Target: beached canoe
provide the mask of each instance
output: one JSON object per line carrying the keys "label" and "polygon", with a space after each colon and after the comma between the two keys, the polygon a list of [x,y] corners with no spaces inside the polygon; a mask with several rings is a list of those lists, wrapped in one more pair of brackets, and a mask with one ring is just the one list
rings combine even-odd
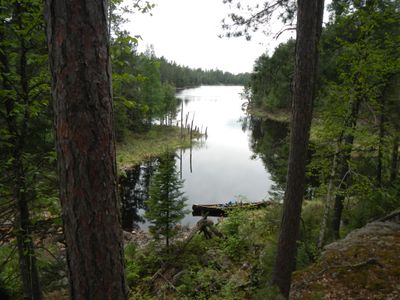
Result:
{"label": "beached canoe", "polygon": [[268,206],[272,203],[269,201],[264,201],[260,202],[245,203],[239,202],[231,202],[223,204],[192,204],[192,215],[195,216],[205,216],[203,215],[218,217],[223,216],[227,216],[230,210],[238,208],[249,209],[255,209]]}

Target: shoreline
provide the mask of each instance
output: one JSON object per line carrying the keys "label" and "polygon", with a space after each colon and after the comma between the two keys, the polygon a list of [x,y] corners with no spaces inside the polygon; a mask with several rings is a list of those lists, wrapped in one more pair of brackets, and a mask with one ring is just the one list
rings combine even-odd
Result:
{"label": "shoreline", "polygon": [[291,113],[292,112],[283,109],[279,110],[275,110],[274,112],[270,111],[260,108],[256,108],[248,106],[246,110],[247,113],[252,116],[256,117],[265,118],[276,122],[283,123],[290,123]]}
{"label": "shoreline", "polygon": [[126,136],[124,141],[116,144],[117,167],[119,173],[123,173],[128,170],[144,161],[157,157],[167,151],[174,151],[180,148],[189,148],[195,146],[198,140],[204,135],[193,131],[192,142],[190,139],[190,135],[185,127],[183,131],[183,139],[181,139],[181,128],[174,126],[168,126],[154,125],[149,131],[142,133],[128,133]]}

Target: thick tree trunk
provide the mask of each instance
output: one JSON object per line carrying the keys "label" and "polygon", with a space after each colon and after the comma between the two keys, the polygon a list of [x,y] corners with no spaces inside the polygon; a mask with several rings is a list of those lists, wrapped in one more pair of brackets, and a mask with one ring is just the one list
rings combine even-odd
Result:
{"label": "thick tree trunk", "polygon": [[117,195],[117,179],[113,125],[111,79],[107,25],[107,2],[94,0],[46,0],[47,35],[52,76],[52,91],[54,102],[58,167],[60,186],[60,196],[67,249],[71,299],[127,299],[127,294],[125,282],[122,233]]}
{"label": "thick tree trunk", "polygon": [[346,129],[348,129],[349,133],[345,135],[343,143],[343,148],[341,152],[340,165],[340,170],[339,174],[340,184],[335,198],[334,207],[334,213],[332,222],[332,226],[333,234],[335,239],[340,239],[340,230],[341,220],[343,208],[343,204],[345,197],[345,192],[348,186],[350,180],[349,167],[349,163],[353,146],[354,138],[354,131],[356,128],[360,105],[361,103],[361,98],[357,98],[353,103],[351,112],[349,117],[345,125]]}
{"label": "thick tree trunk", "polygon": [[282,221],[278,245],[278,249],[272,283],[278,287],[281,292],[285,297],[289,296],[291,281],[291,274],[295,267],[296,251],[296,244],[298,237],[302,202],[304,193],[305,174],[310,126],[311,126],[313,102],[315,95],[315,88],[318,59],[318,44],[321,30],[324,0],[298,0],[297,25],[296,60],[294,80],[292,115],[289,158],[287,180],[287,185],[285,193]]}

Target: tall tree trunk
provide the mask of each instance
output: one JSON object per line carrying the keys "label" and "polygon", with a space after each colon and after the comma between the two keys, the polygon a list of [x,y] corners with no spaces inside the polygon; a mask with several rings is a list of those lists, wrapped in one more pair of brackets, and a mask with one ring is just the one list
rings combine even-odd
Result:
{"label": "tall tree trunk", "polygon": [[318,249],[322,249],[324,245],[326,233],[327,223],[328,225],[329,214],[332,204],[332,198],[334,185],[334,181],[336,173],[338,156],[339,150],[339,145],[340,141],[339,140],[336,144],[334,156],[333,157],[331,170],[328,184],[326,198],[325,202],[323,218],[322,218],[319,236],[318,243],[317,245]]}
{"label": "tall tree trunk", "polygon": [[398,165],[399,147],[399,137],[398,133],[395,133],[395,136],[393,140],[392,157],[391,161],[391,165],[390,182],[392,183],[396,180],[398,172]]}
{"label": "tall tree trunk", "polygon": [[26,187],[25,176],[23,168],[22,159],[19,149],[15,149],[14,156],[14,197],[17,203],[17,215],[16,222],[17,228],[16,233],[17,245],[19,257],[19,262],[23,291],[23,297],[27,300],[38,300],[42,299],[42,295],[41,290],[38,272],[36,264],[36,259],[33,242],[30,230],[31,225],[30,220],[30,216],[26,191]]}
{"label": "tall tree trunk", "polygon": [[343,148],[341,152],[340,163],[340,170],[339,174],[340,184],[335,198],[334,207],[334,213],[332,222],[332,226],[333,234],[335,239],[340,239],[340,230],[341,220],[343,208],[343,204],[345,197],[345,192],[348,186],[351,177],[349,173],[350,169],[349,167],[349,163],[353,146],[354,138],[354,131],[356,128],[360,104],[361,104],[361,98],[357,98],[352,104],[351,112],[347,120],[344,128],[350,131],[344,136],[343,143]]}
{"label": "tall tree trunk", "polygon": [[313,102],[315,95],[315,88],[318,60],[318,45],[321,32],[324,0],[298,0],[297,25],[296,60],[294,80],[292,115],[289,160],[288,164],[287,185],[284,200],[283,214],[278,245],[278,249],[272,283],[277,286],[283,295],[288,299],[291,282],[291,274],[295,267],[296,249],[296,244],[298,237],[302,202],[304,193],[305,175],[309,137],[312,115]]}
{"label": "tall tree trunk", "polygon": [[[42,295],[37,267],[33,241],[31,234],[31,223],[26,189],[27,191],[26,179],[22,155],[24,150],[27,131],[29,98],[28,79],[26,70],[27,64],[27,52],[23,38],[19,38],[19,64],[17,69],[20,80],[20,99],[16,100],[10,97],[4,97],[6,121],[9,132],[11,136],[10,143],[12,146],[12,185],[13,183],[12,192],[17,209],[15,222],[20,274],[22,283],[23,298],[27,300],[38,300],[42,299]],[[5,51],[0,51],[0,55],[2,79],[2,86],[4,90],[10,91],[14,88],[10,85],[11,80],[7,76],[10,72],[9,62]],[[24,30],[22,19],[22,7],[20,3],[15,3],[14,10],[14,15],[17,25],[20,30]],[[14,112],[16,102],[24,104],[25,113],[23,114],[20,127]],[[1,39],[4,33],[0,33]]]}
{"label": "tall tree trunk", "polygon": [[[17,196],[18,204],[19,227],[17,238],[18,249],[22,274],[25,299],[33,299],[38,300],[42,299],[42,294],[39,280],[39,276],[36,264],[36,259],[33,242],[30,230],[31,225],[26,188],[26,179],[22,156],[25,146],[25,142],[27,135],[29,116],[29,87],[27,71],[27,51],[24,39],[20,37],[20,57],[19,70],[22,101],[19,102],[24,103],[24,112],[19,140],[15,146],[14,157],[14,164],[15,184],[16,190],[15,195]],[[21,30],[25,29],[21,20],[22,8],[19,3],[16,3],[16,11],[17,11],[19,27]]]}
{"label": "tall tree trunk", "polygon": [[67,247],[67,261],[69,270],[70,292],[71,299],[127,299],[127,294],[124,271],[123,245],[117,189],[117,177],[115,155],[115,140],[113,126],[111,79],[107,25],[107,7],[105,1],[89,0],[46,0],[47,35],[52,76],[52,91],[54,102],[59,181],[64,231]]}
{"label": "tall tree trunk", "polygon": [[385,99],[386,98],[382,97],[381,102],[381,108],[379,124],[379,138],[377,164],[377,168],[376,177],[377,185],[378,187],[382,187],[382,167],[383,147],[383,142],[385,131],[385,127],[384,129],[385,123]]}

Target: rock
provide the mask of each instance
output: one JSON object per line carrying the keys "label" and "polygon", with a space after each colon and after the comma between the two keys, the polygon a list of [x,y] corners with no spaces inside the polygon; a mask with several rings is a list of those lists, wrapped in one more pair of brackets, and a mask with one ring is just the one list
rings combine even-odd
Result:
{"label": "rock", "polygon": [[355,230],[350,233],[343,239],[328,245],[324,249],[323,256],[327,252],[333,250],[339,250],[337,249],[345,250],[353,246],[360,245],[365,243],[365,239],[372,241],[376,238],[376,240],[382,240],[382,236],[390,236],[394,233],[400,231],[400,224],[392,222],[384,222],[377,221],[368,224],[362,228]]}
{"label": "rock", "polygon": [[400,265],[399,255],[400,251],[400,223],[376,221],[350,233],[343,239],[326,246],[319,262],[297,272],[293,275],[291,299],[308,299],[315,298],[317,294],[323,295],[323,299],[383,299],[399,299],[400,287],[398,280]]}

